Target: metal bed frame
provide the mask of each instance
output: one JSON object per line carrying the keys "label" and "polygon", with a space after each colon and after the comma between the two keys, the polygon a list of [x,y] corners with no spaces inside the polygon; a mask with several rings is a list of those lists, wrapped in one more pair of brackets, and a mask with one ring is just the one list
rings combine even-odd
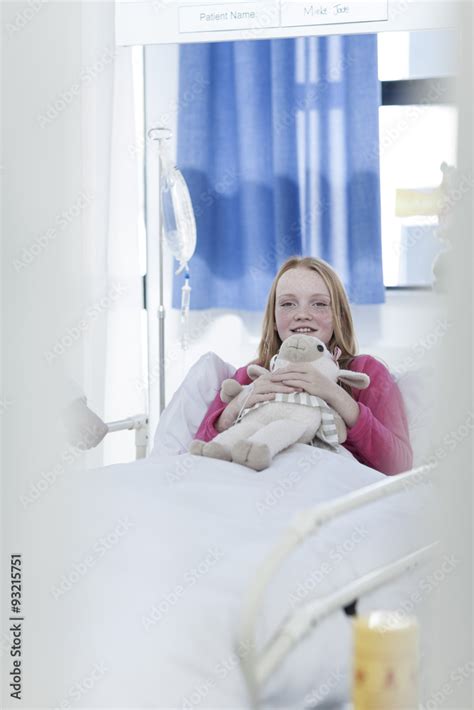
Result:
{"label": "metal bed frame", "polygon": [[265,683],[299,641],[306,637],[319,622],[333,612],[353,602],[362,594],[372,590],[416,567],[431,557],[438,545],[437,541],[352,581],[349,585],[330,594],[302,605],[286,618],[265,647],[259,652],[256,647],[255,636],[259,614],[262,609],[266,590],[274,576],[292,552],[310,536],[317,533],[326,523],[350,511],[399,492],[409,487],[424,483],[436,471],[436,464],[428,464],[368,486],[334,500],[300,512],[262,564],[245,598],[236,648],[253,710],[258,709],[261,692]]}
{"label": "metal bed frame", "polygon": [[106,423],[108,429],[108,433],[127,430],[135,430],[135,435],[136,459],[142,459],[146,457],[148,448],[149,438],[149,419],[147,415],[143,414],[137,414],[124,419]]}

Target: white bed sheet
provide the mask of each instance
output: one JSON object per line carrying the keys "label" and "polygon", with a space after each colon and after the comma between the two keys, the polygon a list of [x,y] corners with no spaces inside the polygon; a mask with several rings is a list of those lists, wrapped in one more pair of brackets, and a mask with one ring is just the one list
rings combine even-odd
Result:
{"label": "white bed sheet", "polygon": [[[32,625],[27,645],[34,660],[24,685],[24,703],[28,706],[162,708],[245,708],[249,705],[234,649],[242,600],[258,566],[298,511],[385,478],[376,472],[348,458],[300,444],[279,455],[269,469],[258,474],[236,464],[184,455],[153,458],[79,473],[61,480],[28,511],[32,528],[43,532],[30,544],[30,569],[37,579],[34,594],[24,602]],[[431,486],[421,486],[367,507],[328,525],[295,553],[273,584],[259,627],[259,642],[265,641],[295,602],[309,599],[343,585],[353,577],[392,560],[426,541],[430,532],[420,527],[420,512],[427,504]],[[265,689],[264,708],[301,708],[317,704],[313,698],[336,701],[347,698],[350,660],[350,621],[342,611],[331,616],[291,654]],[[412,572],[390,589],[371,595],[372,609],[403,599],[417,581]],[[48,550],[47,563],[44,552],[35,560],[37,550]]]}

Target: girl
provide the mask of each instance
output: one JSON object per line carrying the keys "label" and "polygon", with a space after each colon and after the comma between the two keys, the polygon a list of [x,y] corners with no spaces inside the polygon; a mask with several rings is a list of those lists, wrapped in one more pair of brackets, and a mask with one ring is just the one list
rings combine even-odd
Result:
{"label": "girl", "polygon": [[[298,363],[255,379],[253,390],[245,405],[247,409],[257,402],[273,400],[277,392],[306,392],[320,397],[339,413],[347,427],[347,439],[343,445],[360,462],[388,475],[408,470],[412,467],[412,452],[409,439],[407,421],[400,392],[386,367],[371,355],[357,355],[353,323],[347,296],[339,277],[325,261],[309,257],[292,257],[281,266],[271,287],[264,316],[262,336],[256,362],[269,369],[271,357],[277,353],[284,339],[295,333],[305,333],[317,337],[324,342],[342,368],[365,373],[370,377],[370,386],[362,391],[335,383],[306,363]],[[197,440],[209,441],[234,423],[242,406],[242,396],[238,395],[226,406],[218,394],[209,409],[196,435]],[[240,384],[250,384],[245,365],[236,371],[234,377]]]}

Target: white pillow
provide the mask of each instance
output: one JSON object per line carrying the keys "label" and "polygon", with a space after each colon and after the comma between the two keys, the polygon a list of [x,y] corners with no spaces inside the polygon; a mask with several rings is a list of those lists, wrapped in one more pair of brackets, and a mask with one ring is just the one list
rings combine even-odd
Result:
{"label": "white pillow", "polygon": [[236,368],[225,362],[213,352],[208,352],[199,359],[191,368],[160,417],[154,439],[154,446],[151,456],[172,455],[186,453],[209,407],[220,388],[222,381],[234,375]]}
{"label": "white pillow", "polygon": [[432,433],[434,402],[433,371],[431,367],[420,367],[406,370],[405,372],[393,374],[395,380],[400,390],[405,407],[408,422],[409,434],[413,452],[413,467],[421,465],[429,454],[432,444]]}

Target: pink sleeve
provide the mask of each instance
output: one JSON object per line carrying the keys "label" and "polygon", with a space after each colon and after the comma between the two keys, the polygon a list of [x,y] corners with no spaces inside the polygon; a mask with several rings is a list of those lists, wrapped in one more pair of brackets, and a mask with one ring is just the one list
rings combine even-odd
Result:
{"label": "pink sleeve", "polygon": [[[215,428],[215,424],[217,420],[226,407],[228,405],[222,401],[219,393],[218,393],[209,408],[194,438],[207,442],[213,439],[219,433]],[[249,384],[251,381],[247,374],[247,366],[238,369],[232,378],[236,380],[241,384]]]}
{"label": "pink sleeve", "polygon": [[357,356],[350,365],[350,369],[368,374],[372,381],[367,389],[353,392],[359,405],[360,414],[356,424],[348,430],[347,440],[344,445],[360,462],[388,475],[392,475],[408,470],[412,467],[413,457],[408,431],[408,425],[402,397],[398,387],[386,367],[372,356]]}

